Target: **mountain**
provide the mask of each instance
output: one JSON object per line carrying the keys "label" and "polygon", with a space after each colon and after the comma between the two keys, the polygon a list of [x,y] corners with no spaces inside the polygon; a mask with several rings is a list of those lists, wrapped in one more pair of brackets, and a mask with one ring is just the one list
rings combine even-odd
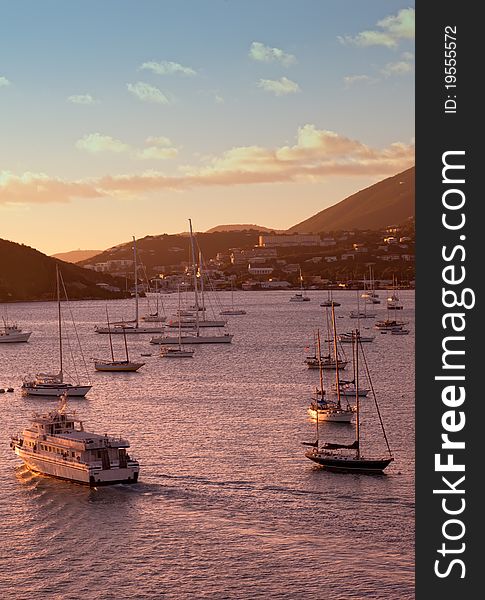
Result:
{"label": "mountain", "polygon": [[73,263],[77,263],[81,261],[86,260],[101,253],[103,250],[81,250],[79,249],[71,251],[58,253],[51,255],[54,258],[56,258],[65,262]]}
{"label": "mountain", "polygon": [[287,233],[318,233],[328,231],[362,229],[376,230],[390,225],[403,223],[410,217],[415,217],[415,166],[405,171],[377,183],[354,194],[294,226],[289,229]]}
{"label": "mountain", "polygon": [[270,232],[278,233],[282,233],[284,230],[278,230],[265,227],[254,224],[231,224],[227,225],[219,225],[208,230],[204,233],[226,232],[235,231],[256,231],[266,233],[272,233]]}
{"label": "mountain", "polygon": [[110,292],[95,285],[99,283],[106,283],[117,287],[124,286],[124,281],[119,281],[105,273],[98,273],[48,256],[30,247],[5,240],[0,239],[0,301],[14,301],[53,300],[55,295],[56,264],[59,265],[65,284],[69,299],[114,298],[126,297],[123,292]]}

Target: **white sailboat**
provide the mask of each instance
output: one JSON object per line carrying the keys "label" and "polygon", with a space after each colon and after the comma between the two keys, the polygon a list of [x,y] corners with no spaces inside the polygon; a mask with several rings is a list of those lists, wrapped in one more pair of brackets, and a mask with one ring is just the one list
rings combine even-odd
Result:
{"label": "white sailboat", "polygon": [[351,311],[349,316],[353,319],[358,319],[375,318],[377,314],[377,313],[370,311],[367,310],[367,305],[368,304],[364,303],[364,310],[362,311],[360,310],[359,297],[359,290],[357,290],[357,311]]}
{"label": "white sailboat", "polygon": [[361,296],[367,303],[374,304],[380,304],[379,294],[375,293],[375,282],[373,273],[372,266],[369,266],[369,288],[366,290],[365,277],[364,275],[364,290]]}
{"label": "white sailboat", "polygon": [[397,281],[393,276],[393,288],[390,294],[387,299],[387,310],[403,310],[403,305],[400,300],[399,296],[397,292]]}
{"label": "white sailboat", "polygon": [[299,270],[299,274],[300,286],[301,292],[298,292],[293,295],[289,300],[291,302],[306,302],[310,301],[310,297],[305,294],[303,286],[303,278],[301,268]]}
{"label": "white sailboat", "polygon": [[235,308],[234,301],[234,284],[232,280],[231,283],[231,308],[229,309],[224,309],[218,314],[223,315],[243,315],[247,314],[245,310]]}
{"label": "white sailboat", "polygon": [[[128,352],[128,348],[126,334],[124,331],[125,360],[115,360],[114,355],[111,333],[109,331],[109,337],[111,356],[111,360],[105,360],[95,359],[95,368],[97,371],[110,372],[135,372],[146,363],[140,362],[130,361]],[[106,308],[106,312],[108,329],[110,329],[108,310]]]}
{"label": "white sailboat", "polygon": [[140,325],[139,320],[139,302],[138,279],[138,271],[136,245],[135,237],[133,237],[134,269],[135,299],[135,319],[132,321],[126,321],[116,322],[112,324],[112,327],[108,327],[97,325],[94,327],[96,333],[105,334],[134,334],[157,333],[161,333],[164,329],[164,325]]}
{"label": "white sailboat", "polygon": [[[192,260],[193,280],[195,299],[195,330],[193,334],[179,335],[178,338],[181,344],[209,344],[231,343],[234,335],[228,333],[207,335],[201,335],[200,329],[199,302],[198,288],[197,265],[195,257],[195,249],[191,219],[189,219],[191,250]],[[172,345],[176,345],[178,337],[166,335],[150,338],[150,344]]]}
{"label": "white sailboat", "polygon": [[[59,349],[59,362],[60,368],[58,373],[40,373],[32,378],[25,378],[21,387],[22,393],[26,395],[49,396],[59,396],[65,393],[69,396],[74,396],[81,397],[85,396],[92,386],[89,384],[81,385],[80,382],[74,384],[64,381],[64,372],[62,326],[62,322],[60,292],[60,285],[61,275],[58,267],[56,264],[56,279],[58,311],[58,327]],[[64,292],[66,292],[64,285]]]}
{"label": "white sailboat", "polygon": [[[170,346],[162,347],[160,351],[160,355],[165,358],[192,358],[194,354],[195,350],[191,348],[184,347],[182,344],[181,323],[179,318],[178,343],[178,347]],[[180,315],[180,284],[178,287],[178,311]]]}

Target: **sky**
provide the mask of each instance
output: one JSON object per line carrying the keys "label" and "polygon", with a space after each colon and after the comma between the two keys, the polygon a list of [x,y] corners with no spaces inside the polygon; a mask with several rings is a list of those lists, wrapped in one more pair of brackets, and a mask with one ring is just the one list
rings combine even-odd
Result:
{"label": "sky", "polygon": [[251,223],[284,230],[351,194],[414,164],[414,3],[389,0],[91,0],[0,0],[0,237],[32,246],[48,254],[76,249],[103,249],[136,237],[186,231],[189,216],[198,232],[220,224]]}

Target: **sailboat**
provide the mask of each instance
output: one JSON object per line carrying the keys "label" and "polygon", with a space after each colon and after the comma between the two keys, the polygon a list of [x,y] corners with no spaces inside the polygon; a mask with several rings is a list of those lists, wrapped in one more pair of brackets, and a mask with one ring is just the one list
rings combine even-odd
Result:
{"label": "sailboat", "polygon": [[393,276],[393,289],[391,295],[387,299],[387,310],[403,310],[403,305],[400,301],[399,296],[397,292],[397,281]]}
{"label": "sailboat", "polygon": [[116,322],[112,324],[112,327],[108,327],[96,325],[94,329],[96,333],[105,334],[131,334],[154,333],[161,333],[164,329],[164,325],[139,325],[139,302],[138,279],[138,271],[136,245],[135,237],[133,237],[134,269],[135,299],[135,319],[132,321],[126,321]]}
{"label": "sailboat", "polygon": [[[61,311],[60,288],[61,274],[56,264],[56,281],[58,312],[58,328],[59,350],[59,363],[60,367],[59,372],[55,374],[49,373],[39,373],[33,378],[25,378],[21,387],[23,395],[58,396],[65,393],[69,396],[74,396],[81,397],[85,396],[92,386],[90,384],[82,385],[79,382],[75,384],[64,382],[63,361],[62,319]],[[66,290],[63,283],[65,296],[67,300]]]}
{"label": "sailboat", "polygon": [[[316,442],[302,442],[312,448],[305,452],[305,456],[309,459],[328,470],[338,472],[367,473],[371,474],[380,473],[394,460],[384,426],[375,394],[372,388],[376,409],[384,439],[387,447],[387,456],[370,457],[364,455],[361,448],[360,431],[361,427],[360,418],[360,397],[356,392],[356,419],[355,438],[353,442],[348,444],[329,442],[321,444],[319,437],[318,419],[317,421]],[[359,349],[363,354],[363,348],[360,343],[359,330],[355,330],[354,358],[356,365],[356,389],[359,390],[358,373]],[[363,355],[367,373],[369,376],[365,355]]]}
{"label": "sailboat", "polygon": [[[345,332],[342,334],[340,334],[338,338],[341,343],[353,343],[354,338],[352,330],[351,332]],[[350,318],[357,318],[358,322],[358,328],[360,331],[360,318],[365,318],[360,311],[359,298],[359,293],[357,289],[357,312],[355,317],[352,316],[352,313]],[[375,336],[371,335],[366,336],[360,335],[360,341],[362,342],[369,343],[375,341]]]}
{"label": "sailboat", "polygon": [[[191,218],[189,220],[190,237],[192,261],[193,281],[195,300],[195,333],[182,335],[179,332],[178,340],[180,344],[188,343],[191,344],[224,343],[231,343],[233,335],[228,333],[207,335],[201,335],[200,331],[199,300],[197,276],[198,272],[195,256],[195,249]],[[160,335],[162,336],[150,338],[150,344],[175,345],[177,340],[176,336]],[[178,318],[180,324],[180,313]]]}
{"label": "sailboat", "polygon": [[303,284],[303,278],[302,273],[300,267],[299,272],[300,286],[301,292],[296,293],[288,300],[291,302],[305,302],[310,301],[310,297],[309,297],[304,293]]}
{"label": "sailboat", "polygon": [[[115,360],[112,341],[111,333],[109,330],[109,338],[111,354],[111,360],[103,360],[95,359],[95,368],[97,371],[112,372],[135,372],[146,363],[130,361],[128,351],[127,341],[125,332],[123,332],[126,358],[125,360]],[[108,329],[110,329],[109,317],[107,307],[106,312]]]}
{"label": "sailboat", "polygon": [[364,311],[360,311],[359,298],[359,292],[357,289],[357,311],[351,311],[349,316],[353,319],[375,318],[377,313],[367,311],[367,306],[365,302],[364,305]]}
{"label": "sailboat", "polygon": [[[334,335],[334,354],[337,365],[336,371],[337,391],[337,401],[329,401],[326,397],[326,392],[324,388],[323,373],[323,369],[321,361],[319,370],[320,378],[320,389],[316,390],[315,398],[311,403],[308,412],[312,418],[316,419],[317,422],[322,421],[346,423],[350,423],[353,417],[354,412],[354,408],[347,403],[346,407],[342,407],[340,395],[338,360],[338,355],[336,343],[336,338]],[[320,338],[320,334],[317,330],[317,345],[319,357],[321,355]]]}
{"label": "sailboat", "polygon": [[[338,357],[332,356],[331,344],[334,340],[335,335],[338,338],[336,327],[332,327],[332,336],[330,333],[330,325],[329,321],[328,310],[326,310],[327,335],[328,351],[327,355],[322,355],[321,352],[317,352],[317,341],[315,338],[315,352],[313,356],[309,356],[304,360],[309,369],[319,369],[321,368],[325,370],[344,370],[348,364],[344,352],[344,357],[341,357],[337,349]],[[332,312],[334,315],[334,307],[332,307]]]}
{"label": "sailboat", "polygon": [[[161,323],[166,321],[167,316],[160,314],[159,303],[161,302],[159,301],[160,295],[158,291],[158,279],[156,279],[155,282],[156,306],[155,312],[149,312],[141,317],[141,320],[145,322],[157,322]],[[149,297],[147,294],[148,307],[148,311],[150,311],[150,302]],[[147,278],[148,285],[149,287],[148,276]],[[163,309],[163,303],[162,306]]]}
{"label": "sailboat", "polygon": [[[167,346],[162,348],[160,352],[160,355],[165,358],[192,358],[195,351],[191,348],[187,348],[182,345],[181,324],[180,318],[179,318],[178,341],[178,347]],[[178,310],[179,316],[181,311],[180,300],[180,283],[178,289]]]}
{"label": "sailboat", "polygon": [[27,342],[30,337],[32,332],[26,332],[22,331],[16,323],[9,324],[8,320],[2,316],[3,326],[0,330],[0,343],[12,343]]}
{"label": "sailboat", "polygon": [[386,320],[377,321],[374,326],[381,331],[381,333],[389,331],[392,333],[399,331],[405,331],[409,332],[409,330],[403,330],[403,327],[409,323],[408,321],[399,320],[391,318],[390,319],[389,310],[392,310],[388,300],[386,308]]}
{"label": "sailboat", "polygon": [[327,299],[323,301],[320,305],[322,307],[326,307],[338,306],[342,305],[338,302],[333,300],[333,292],[330,290],[328,290],[327,295]]}
{"label": "sailboat", "polygon": [[243,315],[247,314],[245,310],[235,308],[234,301],[234,283],[235,282],[231,281],[231,308],[222,310],[219,314],[222,315]]}
{"label": "sailboat", "polygon": [[380,304],[379,295],[375,291],[375,282],[373,273],[372,266],[369,266],[369,287],[370,288],[366,289],[365,278],[364,276],[364,290],[361,296],[367,303],[374,304]]}

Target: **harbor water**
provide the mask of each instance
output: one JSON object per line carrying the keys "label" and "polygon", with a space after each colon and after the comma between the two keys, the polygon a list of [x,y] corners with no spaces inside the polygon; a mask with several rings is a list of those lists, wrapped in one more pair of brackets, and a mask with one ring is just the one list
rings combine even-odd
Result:
{"label": "harbor water", "polygon": [[[233,344],[196,345],[193,359],[164,359],[159,356],[160,347],[149,344],[150,335],[128,335],[129,357],[147,362],[137,373],[95,373],[93,358],[110,358],[109,336],[94,333],[94,325],[106,322],[106,302],[97,301],[69,302],[93,387],[85,398],[69,398],[69,407],[83,419],[87,431],[124,435],[131,443],[130,453],[140,461],[140,483],[92,489],[28,472],[9,447],[10,436],[27,426],[33,412],[43,412],[56,406],[56,399],[22,396],[20,387],[24,375],[58,370],[57,308],[54,302],[11,304],[8,317],[33,334],[27,344],[0,344],[0,388],[14,387],[14,392],[1,394],[0,457],[3,472],[0,490],[0,598],[20,600],[35,598],[62,600],[155,599],[245,599],[334,600],[367,599],[406,600],[414,598],[414,291],[399,292],[405,309],[390,315],[409,322],[410,335],[383,334],[374,328],[375,319],[360,320],[361,334],[377,336],[364,350],[395,460],[382,476],[329,473],[307,459],[302,441],[314,441],[316,428],[306,412],[319,379],[318,370],[308,370],[303,359],[313,352],[314,331],[320,326],[322,340],[328,339],[325,311],[319,304],[328,297],[326,291],[308,291],[311,302],[289,303],[293,291],[235,292],[235,303],[248,314],[227,317]],[[385,452],[371,395],[362,400],[361,439],[363,451]],[[334,292],[341,306],[335,309],[338,332],[345,332],[358,325],[348,314],[357,307],[355,291]],[[86,377],[72,326],[67,321],[64,350],[68,375]],[[321,423],[320,440],[353,440],[355,424]],[[133,318],[134,300],[109,301],[110,320]],[[168,314],[177,310],[177,294],[161,296]],[[373,306],[379,319],[386,319],[385,290],[380,292],[381,304]],[[124,357],[123,335],[113,336],[115,357]],[[230,291],[219,294],[228,307]],[[341,375],[351,380],[351,364]],[[140,311],[146,312],[145,300],[140,299]],[[63,305],[64,318],[70,320],[69,310]],[[69,344],[76,358],[71,366]]]}

